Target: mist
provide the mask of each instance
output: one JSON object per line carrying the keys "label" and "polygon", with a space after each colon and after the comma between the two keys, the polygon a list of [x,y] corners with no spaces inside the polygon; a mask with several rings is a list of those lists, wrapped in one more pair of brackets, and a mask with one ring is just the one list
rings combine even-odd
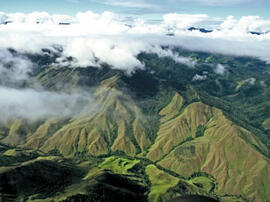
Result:
{"label": "mist", "polygon": [[29,74],[30,73],[31,73],[34,66],[34,64],[27,58],[19,55],[15,56],[7,50],[3,49],[4,50],[0,50],[0,83],[1,85],[5,85],[20,84],[28,80]]}
{"label": "mist", "polygon": [[[37,80],[31,77],[33,69],[36,65],[31,62],[27,57],[17,53],[12,53],[8,50],[2,49],[0,52],[0,113],[1,111],[0,119],[0,123],[5,123],[12,119],[25,119],[29,121],[36,121],[51,118],[67,118],[79,113],[83,108],[86,105],[93,102],[91,90],[79,89],[72,89],[70,93],[64,93],[45,90]],[[28,85],[29,82],[32,85]]]}
{"label": "mist", "polygon": [[44,91],[39,91],[32,89],[17,89],[4,87],[0,87],[0,112],[1,110],[0,122],[4,123],[11,119],[17,118],[20,119],[26,119],[30,121],[34,121],[41,120],[48,118],[67,118],[80,112],[87,103],[94,102],[90,94],[85,92],[81,91],[74,92],[69,94],[63,93]]}
{"label": "mist", "polygon": [[[222,19],[212,18],[205,14],[193,15],[171,13],[164,15],[163,20],[153,24],[138,18],[127,21],[125,17],[109,12],[98,14],[89,11],[84,13],[79,13],[75,16],[59,15],[51,15],[45,12],[35,12],[27,14],[21,13],[0,13],[0,109],[1,113],[0,122],[5,122],[12,118],[18,118],[27,119],[32,121],[52,117],[64,118],[79,113],[85,105],[93,102],[93,95],[88,91],[78,89],[66,94],[47,90],[42,88],[39,83],[32,80],[31,75],[34,68],[39,68],[26,57],[23,53],[40,54],[44,48],[57,52],[56,46],[62,47],[62,51],[57,53],[61,56],[51,65],[67,67],[86,67],[91,66],[100,67],[104,64],[108,64],[113,69],[122,70],[131,75],[135,70],[144,68],[144,64],[136,58],[141,52],[154,53],[161,57],[171,57],[175,62],[183,64],[191,68],[196,68],[196,62],[189,58],[179,55],[173,51],[174,47],[181,47],[194,51],[202,51],[237,56],[249,56],[254,57],[270,63],[270,32],[270,22],[257,16],[247,16],[237,19],[232,16]],[[190,26],[209,27],[214,31],[210,33],[202,33],[196,30],[192,31],[187,30]],[[218,63],[214,70],[216,74],[223,75],[226,71],[226,67]],[[198,81],[207,79],[207,75],[200,75],[196,74],[192,81]],[[21,55],[10,53],[9,47],[23,54]],[[264,32],[262,35],[252,35],[250,31]],[[73,60],[67,62],[66,57],[72,57]],[[33,85],[24,85],[31,80]],[[68,24],[64,26],[58,24],[62,22]],[[6,25],[5,21],[13,21]],[[169,47],[165,49],[161,47]]]}

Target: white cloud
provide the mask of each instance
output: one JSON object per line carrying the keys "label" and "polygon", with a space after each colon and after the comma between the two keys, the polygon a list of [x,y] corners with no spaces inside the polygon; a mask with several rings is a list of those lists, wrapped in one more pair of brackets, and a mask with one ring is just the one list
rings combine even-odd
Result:
{"label": "white cloud", "polygon": [[18,13],[14,13],[8,14],[0,13],[0,23],[4,23],[6,21],[12,21],[12,22],[17,24],[17,23],[36,24],[40,23],[43,24],[57,24],[61,22],[73,22],[73,18],[71,16],[65,15],[50,15],[49,13],[45,12],[33,12],[28,14],[20,13],[16,12]]}
{"label": "white cloud", "polygon": [[9,51],[5,50],[0,50],[0,84],[4,85],[17,83],[21,83],[27,80],[30,72],[32,71],[33,65],[27,58],[20,56],[16,56],[12,55]]}
{"label": "white cloud", "polygon": [[138,61],[136,57],[143,49],[143,44],[137,43],[133,41],[127,41],[121,38],[120,39],[116,38],[112,38],[94,37],[92,38],[84,37],[72,39],[68,44],[64,46],[64,56],[69,56],[70,55],[74,57],[78,60],[79,65],[85,67],[90,65],[99,66],[103,63],[111,64],[113,69],[114,68],[125,70],[129,73],[135,68],[143,68],[143,65]]}
{"label": "white cloud", "polygon": [[254,85],[256,81],[256,78],[252,78],[248,79],[249,84]]}
{"label": "white cloud", "polygon": [[1,12],[0,13],[0,24],[3,24],[8,18],[8,17],[5,13]]}
{"label": "white cloud", "polygon": [[270,31],[270,20],[265,20],[261,18],[258,16],[245,16],[243,17],[239,20],[236,19],[232,16],[228,16],[226,20],[221,24],[221,28],[224,30],[228,30],[232,32],[241,33],[246,33],[254,31],[261,32],[265,32]]}
{"label": "white cloud", "polygon": [[[165,52],[159,47],[164,46],[172,47],[177,45],[191,50],[204,51],[241,56],[252,56],[270,62],[270,34],[258,36],[252,35],[247,32],[250,30],[270,30],[270,26],[268,21],[257,17],[244,17],[239,20],[229,16],[221,25],[219,30],[215,30],[211,33],[191,32],[186,30],[186,28],[217,20],[203,14],[196,15],[170,14],[165,15],[162,22],[154,24],[150,24],[140,19],[135,19],[131,26],[126,26],[125,18],[110,12],[105,12],[99,15],[90,11],[83,13],[78,13],[75,17],[60,15],[50,15],[45,12],[25,14],[20,13],[10,14],[1,13],[1,16],[7,16],[8,19],[12,19],[16,22],[5,25],[0,25],[0,48],[13,48],[19,51],[39,52],[43,48],[51,48],[54,44],[62,45],[64,49],[63,53],[63,57],[72,56],[77,59],[71,64],[74,66],[87,66],[92,65],[99,66],[103,63],[109,64],[113,68],[125,70],[130,73],[136,68],[143,68],[143,64],[138,61],[136,57],[140,52],[150,52],[159,54],[161,56],[168,56],[173,58],[177,62],[186,64],[190,66],[194,65],[190,59],[181,57],[169,51]],[[59,21],[72,22],[70,26],[58,26]],[[174,28],[169,31],[176,35],[172,37],[167,36],[168,28]],[[42,22],[36,25],[36,21]]]}
{"label": "white cloud", "polygon": [[[140,19],[135,19],[131,26],[127,26],[124,17],[108,12],[97,14],[90,12],[79,13],[75,16],[53,15],[42,12],[36,12],[28,14],[18,13],[10,14],[0,13],[0,23],[10,19],[15,22],[6,25],[0,24],[0,105],[1,117],[2,121],[12,117],[24,118],[33,120],[60,115],[67,116],[78,110],[78,101],[84,100],[91,103],[91,95],[80,92],[74,92],[70,94],[62,94],[42,90],[28,89],[14,89],[12,83],[19,84],[27,79],[34,65],[24,57],[12,54],[5,49],[12,48],[20,52],[40,53],[42,48],[47,48],[54,50],[53,46],[58,45],[63,47],[62,57],[58,59],[59,66],[66,57],[71,56],[76,59],[69,65],[85,67],[90,65],[99,66],[103,63],[109,64],[112,68],[124,70],[129,74],[137,68],[145,68],[136,57],[141,52],[155,53],[162,57],[171,57],[175,62],[185,64],[191,67],[195,67],[195,62],[172,51],[172,47],[179,46],[190,50],[203,51],[240,56],[250,56],[259,58],[270,63],[270,33],[258,36],[249,34],[250,31],[260,31],[264,32],[270,29],[269,21],[256,17],[244,17],[238,20],[233,17],[229,17],[221,24],[220,28],[210,33],[205,34],[198,31],[190,32],[186,28],[210,22],[215,20],[206,15],[191,15],[171,14],[165,15],[162,23],[150,24]],[[225,74],[226,68],[219,63],[213,70],[218,74]],[[195,74],[193,81],[208,79],[206,73],[201,75]],[[70,26],[59,26],[58,22],[71,22]],[[175,36],[167,36],[168,28],[173,28],[171,31]],[[251,78],[250,84],[257,82]],[[8,69],[9,64],[13,67]],[[160,47],[167,47],[166,50]]]}
{"label": "white cloud", "polygon": [[5,122],[15,118],[22,119],[20,118],[26,119],[30,121],[35,121],[47,118],[53,118],[51,117],[59,118],[63,118],[68,117],[77,113],[82,109],[82,103],[86,104],[93,101],[90,94],[83,93],[80,91],[69,94],[52,92],[46,91],[37,91],[33,89],[17,89],[0,86],[0,110],[1,114],[0,118],[0,122]]}
{"label": "white cloud", "polygon": [[207,75],[201,75],[198,74],[194,75],[194,76],[192,80],[193,81],[202,81],[207,79]]}
{"label": "white cloud", "polygon": [[160,47],[156,47],[156,49],[151,51],[154,52],[160,57],[169,57],[173,59],[176,63],[184,64],[188,66],[189,67],[194,68],[196,64],[196,62],[191,59],[193,58],[191,58],[180,56],[176,53],[175,54],[172,50],[168,49],[161,49]]}
{"label": "white cloud", "polygon": [[217,64],[214,70],[215,73],[221,75],[223,75],[224,74],[226,70],[225,66],[221,64]]}
{"label": "white cloud", "polygon": [[[85,104],[92,102],[92,96],[88,89],[88,91],[74,89],[71,93],[61,93],[48,91],[44,91],[37,81],[34,79],[30,79],[30,75],[32,72],[34,67],[36,68],[29,59],[15,52],[11,52],[7,50],[0,50],[0,110],[1,114],[0,119],[0,123],[5,123],[11,119],[17,118],[20,119],[26,119],[30,121],[35,121],[47,118],[55,117],[58,118],[66,118],[79,112]],[[31,87],[26,89],[22,88],[28,81]],[[87,109],[88,111],[92,109]]]}
{"label": "white cloud", "polygon": [[163,20],[164,24],[165,24],[171,27],[180,29],[184,28],[188,28],[195,25],[199,23],[210,19],[211,18],[207,15],[203,14],[194,15],[184,14],[171,13],[173,14],[168,14],[164,15]]}

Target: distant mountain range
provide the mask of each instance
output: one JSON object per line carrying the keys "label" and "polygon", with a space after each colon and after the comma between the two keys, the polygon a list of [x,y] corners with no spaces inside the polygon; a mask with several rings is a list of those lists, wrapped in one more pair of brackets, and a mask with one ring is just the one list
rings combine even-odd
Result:
{"label": "distant mountain range", "polygon": [[[208,29],[197,27],[190,27],[186,30],[191,31],[200,31],[202,33],[210,33],[214,31],[215,30]],[[252,31],[247,32],[254,35],[261,35],[270,33],[270,31],[262,32]],[[73,23],[65,22],[59,22],[58,25],[70,25]],[[14,22],[12,21],[6,21],[1,24],[5,25],[10,24]],[[166,34],[169,36],[174,36],[174,33],[170,31]],[[131,28],[134,26],[127,24],[124,25]],[[38,24],[41,22],[37,21],[36,24]]]}
{"label": "distant mountain range", "polygon": [[[59,22],[58,25],[69,25],[72,23],[64,22]],[[1,23],[0,24],[4,24],[5,25],[13,23],[13,21],[3,21],[5,22]],[[40,22],[38,21],[36,21],[36,24],[40,24]]]}

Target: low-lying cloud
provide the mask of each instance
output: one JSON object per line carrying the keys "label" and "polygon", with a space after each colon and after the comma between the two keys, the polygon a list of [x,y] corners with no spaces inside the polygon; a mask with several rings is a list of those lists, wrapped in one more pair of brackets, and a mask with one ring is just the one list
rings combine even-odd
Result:
{"label": "low-lying cloud", "polygon": [[184,64],[189,67],[194,68],[196,64],[197,63],[190,58],[181,56],[179,56],[176,52],[175,54],[172,50],[168,49],[162,49],[158,47],[157,46],[155,51],[152,52],[154,52],[160,57],[168,57],[172,59],[177,63]]}
{"label": "low-lying cloud", "polygon": [[[10,120],[19,119],[25,119],[29,121],[33,121],[43,120],[49,118],[66,118],[71,117],[77,114],[87,105],[93,102],[92,92],[81,89],[74,89],[69,93],[64,93],[44,90],[38,82],[31,77],[35,65],[25,56],[18,53],[9,51],[3,48],[0,52],[0,123],[6,123]],[[31,85],[27,85],[28,82],[32,84]],[[31,88],[25,86],[32,86]],[[88,113],[89,109],[87,109]]]}
{"label": "low-lying cloud", "polygon": [[12,55],[8,50],[4,49],[5,50],[0,50],[0,83],[1,85],[5,85],[16,84],[21,83],[27,80],[29,76],[29,74],[32,70],[33,66],[34,66],[30,60],[25,57],[17,55],[17,56]]}
{"label": "low-lying cloud", "polygon": [[66,118],[76,114],[80,112],[85,104],[92,102],[92,98],[88,92],[88,94],[81,91],[70,93],[71,94],[46,91],[39,91],[32,89],[17,89],[0,86],[0,110],[1,114],[0,119],[0,123],[4,123],[12,119],[26,119],[30,121],[35,121],[44,119],[49,118]]}
{"label": "low-lying cloud", "polygon": [[214,67],[214,71],[216,74],[223,75],[224,74],[226,70],[225,66],[221,64],[217,64],[215,68]]}
{"label": "low-lying cloud", "polygon": [[203,75],[195,74],[192,80],[193,81],[202,81],[207,79],[207,75]]}
{"label": "low-lying cloud", "polygon": [[[143,69],[144,65],[136,58],[141,52],[154,53],[161,57],[170,57],[176,62],[196,69],[196,63],[190,58],[184,57],[173,51],[174,47],[180,46],[189,50],[202,51],[239,56],[252,56],[270,63],[270,22],[254,16],[237,19],[231,16],[223,20],[216,18],[212,18],[204,14],[194,15],[172,14],[166,14],[161,22],[153,24],[140,19],[135,19],[131,22],[127,21],[125,17],[109,12],[98,14],[89,11],[84,13],[79,13],[75,16],[59,15],[51,15],[45,12],[34,12],[29,14],[19,13],[10,14],[0,13],[0,113],[0,123],[13,118],[21,118],[33,121],[50,117],[66,117],[71,116],[79,112],[83,105],[92,101],[92,95],[83,91],[76,91],[69,93],[54,92],[32,88],[23,88],[22,84],[28,80],[34,65],[30,60],[25,57],[11,53],[6,49],[11,48],[24,53],[41,53],[42,48],[47,48],[53,52],[58,51],[54,48],[57,44],[63,48],[55,65],[75,67],[100,66],[105,63],[115,69],[119,69],[131,73],[138,68]],[[208,33],[202,33],[197,30],[191,31],[187,29],[192,26],[198,27],[207,26],[212,26],[214,32]],[[218,74],[224,74],[226,70],[225,66],[218,64],[213,70]],[[207,79],[207,75],[196,74],[192,81],[201,81]],[[263,32],[263,35],[252,35],[250,31]],[[71,56],[73,60],[67,62],[66,58]]]}

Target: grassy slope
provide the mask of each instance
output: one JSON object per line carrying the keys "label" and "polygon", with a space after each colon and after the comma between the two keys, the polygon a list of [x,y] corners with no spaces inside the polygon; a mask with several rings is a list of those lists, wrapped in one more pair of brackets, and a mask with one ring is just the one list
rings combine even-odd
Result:
{"label": "grassy slope", "polygon": [[[268,182],[269,164],[265,157],[254,148],[259,148],[264,149],[264,146],[248,131],[235,125],[225,117],[221,111],[198,102],[189,105],[183,109],[183,99],[177,92],[171,102],[160,111],[161,119],[161,125],[154,143],[150,148],[146,158],[156,161],[165,168],[174,171],[183,176],[188,177],[197,171],[207,172],[216,177],[218,182],[217,193],[221,195],[229,193],[237,195],[241,194],[257,200],[262,200],[268,197],[267,186]],[[51,151],[55,148],[65,155],[73,155],[79,152],[83,152],[94,155],[106,154],[110,152],[119,150],[124,152],[129,155],[135,155],[136,151],[136,145],[135,140],[140,147],[141,151],[149,145],[150,141],[143,126],[137,127],[139,123],[145,123],[140,112],[138,107],[133,103],[131,98],[126,97],[120,92],[114,89],[114,77],[103,82],[103,87],[97,90],[96,94],[97,98],[102,105],[101,111],[91,117],[75,119],[69,122],[62,122],[55,120],[49,120],[39,127],[36,132],[26,138],[27,141],[25,145],[37,148],[41,147],[42,151]],[[204,127],[203,134],[198,135],[199,127]],[[130,126],[132,128],[134,136],[130,137]],[[140,142],[138,137],[143,138]],[[59,127],[64,123],[67,125]],[[132,126],[129,122],[133,122]],[[119,163],[118,160],[114,163]]]}
{"label": "grassy slope", "polygon": [[1,167],[0,172],[0,199],[7,200],[7,202],[9,198],[24,198],[34,194],[36,195],[40,195],[40,197],[48,197],[57,191],[60,191],[62,187],[75,182],[80,178],[80,171],[68,163],[57,157],[53,158],[52,157],[46,158],[39,158],[27,161],[20,164],[13,165]]}
{"label": "grassy slope", "polygon": [[176,178],[160,170],[153,165],[150,165],[146,167],[146,173],[149,177],[149,179],[151,183],[151,188],[150,192],[148,196],[150,202],[159,202],[164,200],[162,200],[162,196],[164,197],[165,194],[168,193],[169,189],[176,186],[179,182],[179,179]]}
{"label": "grassy slope", "polygon": [[112,156],[108,158],[103,162],[99,165],[100,170],[101,169],[107,169],[113,171],[114,173],[123,174],[127,174],[131,173],[128,171],[133,168],[135,165],[139,163],[139,160],[130,160],[125,158],[121,158],[113,156]]}
{"label": "grassy slope", "polygon": [[[0,201],[33,201],[37,202],[42,201],[68,201],[73,200],[102,201],[118,201],[122,199],[130,199],[130,201],[146,201],[146,197],[144,194],[147,190],[143,182],[137,175],[133,174],[134,177],[128,177],[131,173],[128,169],[132,169],[138,162],[138,160],[133,161],[122,157],[120,158],[114,157],[104,158],[102,164],[100,159],[90,158],[86,161],[82,161],[78,159],[66,159],[60,156],[49,156],[39,153],[32,154],[36,151],[25,150],[17,148],[13,148],[1,144],[0,147]],[[127,173],[122,175],[120,173],[125,166]],[[110,168],[116,172],[111,174]],[[120,162],[118,170],[115,168]],[[2,161],[6,160],[2,165]]]}
{"label": "grassy slope", "polygon": [[[144,194],[148,194],[148,201],[166,201],[176,196],[188,194],[194,194],[209,195],[213,196],[213,194],[209,192],[205,189],[207,187],[199,187],[195,184],[190,183],[189,181],[172,175],[162,168],[158,167],[155,165],[142,159],[132,158],[125,156],[112,156],[110,157],[104,158],[102,162],[98,165],[98,169],[96,168],[90,170],[84,179],[90,179],[98,173],[105,171],[111,172],[115,174],[120,174],[125,176],[137,183],[143,186],[147,186],[149,190]],[[212,183],[211,179],[209,179]]]}
{"label": "grassy slope", "polygon": [[[219,185],[217,190],[219,194],[223,194],[228,193],[249,196],[250,199],[255,198],[259,201],[266,201],[269,195],[268,182],[270,181],[269,174],[270,168],[268,160],[260,152],[256,150],[256,147],[261,148],[265,148],[251,133],[242,128],[235,125],[225,117],[221,111],[215,108],[212,108],[201,103],[194,103],[184,108],[186,109],[175,118],[161,125],[156,141],[149,151],[148,158],[155,160],[160,160],[159,164],[184,176],[188,177],[193,173],[198,171],[210,173],[216,178]],[[206,127],[203,136],[198,137],[194,136],[199,125],[203,125]],[[183,141],[189,137],[191,138],[187,141]],[[257,184],[258,180],[261,183]]]}
{"label": "grassy slope", "polygon": [[[35,133],[27,138],[25,145],[27,147],[41,148],[42,150],[47,152],[56,149],[65,155],[73,155],[78,152],[95,155],[101,155],[116,151],[122,151],[128,154],[133,155],[146,149],[149,145],[150,141],[146,134],[147,133],[146,129],[147,123],[142,113],[130,97],[115,89],[119,77],[115,76],[102,82],[101,87],[97,89],[95,93],[96,103],[96,110],[88,111],[86,109],[72,120],[68,122],[61,128],[56,126],[63,124],[53,121],[48,121],[41,125]],[[49,133],[48,131],[53,131],[53,133]]]}
{"label": "grassy slope", "polygon": [[[141,109],[126,92],[119,91],[119,77],[110,75],[102,70],[89,71],[92,79],[81,80],[81,76],[75,68],[64,70],[51,68],[37,76],[44,87],[53,90],[62,90],[67,92],[81,83],[91,84],[98,84],[102,80],[100,88],[95,92],[96,99],[101,109],[93,114],[86,110],[78,116],[70,120],[48,120],[37,126],[16,121],[5,127],[10,129],[7,134],[0,135],[5,138],[1,141],[15,145],[23,143],[25,147],[40,148],[46,152],[57,149],[66,156],[73,156],[79,153],[85,155],[101,155],[118,151],[123,151],[127,154],[133,156],[137,153],[143,152],[152,160],[157,161],[160,165],[181,175],[188,177],[195,172],[207,172],[217,178],[218,184],[216,190],[218,194],[242,194],[259,201],[267,200],[269,195],[269,160],[261,154],[258,150],[268,153],[266,147],[258,141],[252,133],[238,126],[226,118],[221,111],[216,108],[208,106],[200,102],[193,103],[187,106],[184,100],[179,94],[175,94],[171,102],[160,111],[160,127],[154,144],[147,129],[152,126],[144,116]],[[213,77],[212,67],[200,66],[195,69],[190,70],[174,64],[171,60],[166,59],[164,64],[160,64],[154,57],[152,65],[157,67],[155,70],[160,78],[166,83],[168,79],[176,82],[167,84],[182,89],[181,83],[177,83],[179,78],[186,82],[191,80],[196,71],[209,71],[209,81],[193,83],[200,90],[205,90],[211,94],[225,100],[232,101],[239,111],[232,112],[232,117],[239,112],[239,117],[243,115],[242,111],[248,114],[250,121],[255,110],[259,112],[254,115],[254,120],[261,125],[261,119],[265,120],[270,117],[267,111],[267,102],[263,102],[268,98],[268,87],[264,87],[264,92],[258,95],[263,99],[262,105],[257,105],[258,99],[252,92],[261,92],[261,88],[257,91],[259,83],[254,86],[246,83],[236,88],[238,83],[259,75],[257,70],[251,69],[246,64],[249,75],[241,76],[246,72],[240,72],[243,64],[234,59],[227,58],[223,59],[207,58],[195,54],[192,56],[202,62],[206,60],[215,63],[229,63],[232,67],[226,66],[227,70],[226,74],[217,78]],[[11,149],[4,157],[10,159],[14,153]],[[149,93],[155,91],[151,82]],[[149,88],[142,83],[140,90]],[[266,80],[262,75],[256,79]],[[170,71],[172,65],[175,73]],[[206,189],[210,187],[205,183]],[[205,184],[204,179],[200,184]],[[178,75],[184,75],[182,79]],[[246,96],[252,94],[250,98]]]}
{"label": "grassy slope", "polygon": [[196,177],[189,179],[191,180],[187,181],[197,186],[202,187],[209,193],[213,189],[214,185],[214,184],[211,179],[205,176],[198,176],[200,177]]}

